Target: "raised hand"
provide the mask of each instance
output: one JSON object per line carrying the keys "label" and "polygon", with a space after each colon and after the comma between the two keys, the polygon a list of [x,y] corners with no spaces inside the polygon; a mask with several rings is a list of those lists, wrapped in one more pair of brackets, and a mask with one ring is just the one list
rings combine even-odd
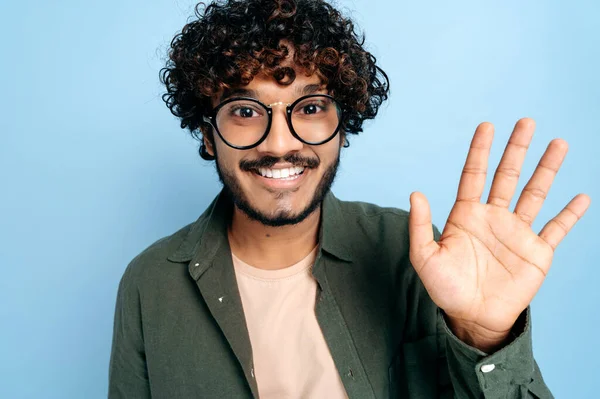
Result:
{"label": "raised hand", "polygon": [[485,351],[495,350],[505,340],[519,315],[529,305],[548,273],[556,247],[585,212],[590,204],[590,198],[584,194],[576,195],[558,215],[549,221],[537,235],[530,226],[540,210],[554,179],[567,153],[568,144],[559,138],[551,141],[530,179],[523,190],[513,212],[508,209],[516,188],[521,168],[535,128],[534,120],[525,118],[517,122],[494,176],[487,203],[481,203],[487,172],[487,164],[494,133],[492,124],[483,123],[476,129],[459,184],[457,198],[438,242],[434,241],[429,204],[425,196],[417,192],[412,193],[409,223],[411,261],[433,301],[443,310],[453,332],[464,341]]}

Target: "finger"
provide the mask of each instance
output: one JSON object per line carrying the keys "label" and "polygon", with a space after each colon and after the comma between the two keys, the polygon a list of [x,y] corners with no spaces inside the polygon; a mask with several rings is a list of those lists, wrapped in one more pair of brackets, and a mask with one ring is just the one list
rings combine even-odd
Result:
{"label": "finger", "polygon": [[494,176],[487,203],[506,208],[508,208],[516,189],[523,162],[535,129],[535,123],[532,119],[524,118],[517,122],[509,140]]}
{"label": "finger", "polygon": [[473,137],[464,167],[462,173],[458,188],[457,201],[466,201],[479,202],[485,185],[487,170],[488,159],[493,139],[494,129],[492,124],[485,122],[478,126]]}
{"label": "finger", "polygon": [[412,254],[411,259],[417,272],[433,254],[440,248],[436,241],[435,243],[432,222],[430,208],[427,198],[421,193],[417,192],[413,192],[410,197],[409,230],[410,249]]}
{"label": "finger", "polygon": [[591,201],[590,197],[584,194],[579,194],[571,200],[563,210],[555,217],[548,222],[539,233],[540,238],[547,242],[552,248],[554,250],[575,224],[584,214],[588,208]]}
{"label": "finger", "polygon": [[566,141],[559,139],[551,141],[536,168],[532,176],[524,188],[515,207],[514,213],[531,226],[540,210],[546,198],[550,188],[557,173],[562,164],[568,150],[568,145]]}

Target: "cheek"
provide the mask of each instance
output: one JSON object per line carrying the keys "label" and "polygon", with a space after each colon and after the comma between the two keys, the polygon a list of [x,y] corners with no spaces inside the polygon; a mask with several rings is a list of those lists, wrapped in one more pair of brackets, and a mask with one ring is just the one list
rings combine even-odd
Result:
{"label": "cheek", "polygon": [[215,161],[218,165],[221,174],[226,175],[230,179],[232,179],[238,182],[237,184],[245,185],[243,173],[239,168],[238,163],[235,158],[219,152]]}
{"label": "cheek", "polygon": [[225,168],[232,173],[234,172],[237,173],[236,169],[238,169],[239,161],[238,154],[236,154],[237,150],[231,148],[218,139],[215,143],[217,156],[217,160],[221,168]]}
{"label": "cheek", "polygon": [[317,156],[321,162],[321,168],[325,168],[335,161],[336,158],[340,155],[341,147],[343,143],[340,138],[335,138],[327,143],[323,145],[315,152]]}

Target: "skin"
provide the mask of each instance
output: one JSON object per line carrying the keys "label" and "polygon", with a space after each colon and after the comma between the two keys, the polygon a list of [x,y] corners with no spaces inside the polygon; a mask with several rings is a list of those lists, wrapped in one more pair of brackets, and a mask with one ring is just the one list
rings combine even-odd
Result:
{"label": "skin", "polygon": [[[532,176],[520,195],[515,209],[511,211],[508,207],[515,192],[522,165],[535,129],[534,121],[525,117],[517,122],[495,174],[487,202],[481,203],[494,131],[491,123],[482,123],[476,129],[460,180],[457,197],[438,242],[434,241],[429,204],[423,193],[413,192],[410,196],[410,259],[431,298],[443,311],[450,329],[462,341],[487,353],[492,353],[505,345],[518,317],[531,302],[548,273],[556,247],[585,212],[590,204],[590,196],[579,194],[537,234],[530,228],[567,153],[568,145],[562,138],[551,141]],[[297,215],[308,206],[326,170],[337,160],[344,139],[339,136],[322,146],[307,146],[293,137],[287,126],[284,107],[276,105],[270,135],[258,147],[244,151],[232,149],[215,136],[218,167],[232,174],[251,205],[265,215]],[[259,268],[272,269],[287,267],[300,261],[316,246],[320,215],[320,207],[298,224],[277,227],[267,226],[253,219],[236,207],[229,232],[229,239],[233,252],[244,261]],[[267,188],[253,173],[239,169],[241,160],[257,160],[264,156],[283,157],[291,152],[320,161],[319,167],[308,172],[300,186],[292,190]],[[257,91],[259,100],[267,104],[278,102],[290,103],[300,96],[299,91],[306,85],[320,83],[318,77],[298,73],[293,85],[283,86],[267,76],[258,76],[245,88]],[[205,144],[212,155],[216,151],[206,137]]]}
{"label": "skin", "polygon": [[[316,146],[307,145],[296,139],[291,133],[286,121],[285,105],[274,105],[272,126],[266,139],[257,147],[247,150],[234,149],[225,144],[218,135],[214,135],[218,166],[221,172],[229,175],[236,181],[246,200],[255,210],[269,217],[284,216],[291,217],[301,214],[311,202],[327,170],[337,163],[343,139],[340,133],[327,143]],[[229,239],[232,250],[240,259],[256,267],[266,269],[276,269],[291,266],[306,257],[316,246],[320,219],[320,207],[297,224],[276,227],[265,225],[250,217],[236,206],[229,231]],[[265,157],[281,158],[294,153],[304,158],[318,160],[318,167],[306,169],[299,185],[292,188],[274,188],[264,184],[263,178],[240,168],[240,161],[257,161]],[[309,85],[321,85],[321,80],[317,75],[308,76],[300,70],[296,70],[296,78],[291,85],[279,85],[271,76],[257,75],[244,89],[254,91],[257,99],[267,105],[278,102],[291,103],[302,95],[302,90]],[[208,151],[212,156],[216,152],[209,139],[205,136],[204,141]],[[273,167],[289,165],[286,161],[279,161]],[[224,99],[216,98],[212,101],[215,106]],[[325,89],[317,93],[328,93]]]}
{"label": "skin", "polygon": [[552,140],[548,146],[532,176],[524,188],[513,211],[507,209],[515,192],[523,161],[535,129],[535,122],[525,117],[517,122],[495,174],[486,204],[481,201],[486,178],[489,154],[495,131],[490,123],[481,123],[475,132],[459,184],[457,197],[438,243],[433,238],[430,207],[423,193],[415,192],[410,195],[411,207],[409,221],[410,243],[410,259],[432,299],[444,312],[450,328],[463,341],[490,354],[505,344],[518,317],[531,302],[548,273],[556,247],[585,212],[590,204],[590,197],[584,194],[576,195],[558,215],[549,221],[537,235],[530,226],[540,210],[554,179],[567,153],[568,143],[561,139]]}

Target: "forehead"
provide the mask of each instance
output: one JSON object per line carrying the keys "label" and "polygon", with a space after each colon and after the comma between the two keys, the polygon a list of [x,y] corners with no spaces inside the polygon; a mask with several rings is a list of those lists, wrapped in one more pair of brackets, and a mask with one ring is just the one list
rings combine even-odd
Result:
{"label": "forehead", "polygon": [[304,70],[294,69],[295,75],[294,81],[288,84],[278,82],[273,76],[262,73],[257,74],[251,82],[247,85],[243,87],[256,90],[259,89],[283,90],[290,91],[296,90],[300,87],[310,84],[319,84],[323,83],[317,74],[308,75]]}
{"label": "forehead", "polygon": [[279,82],[272,76],[264,74],[258,74],[249,84],[224,90],[220,93],[216,102],[218,103],[227,98],[240,96],[245,97],[253,97],[265,102],[289,101],[290,102],[295,99],[304,95],[326,91],[325,85],[317,74],[307,76],[305,72],[301,71],[295,70],[296,73],[294,81],[288,84],[283,84]]}

